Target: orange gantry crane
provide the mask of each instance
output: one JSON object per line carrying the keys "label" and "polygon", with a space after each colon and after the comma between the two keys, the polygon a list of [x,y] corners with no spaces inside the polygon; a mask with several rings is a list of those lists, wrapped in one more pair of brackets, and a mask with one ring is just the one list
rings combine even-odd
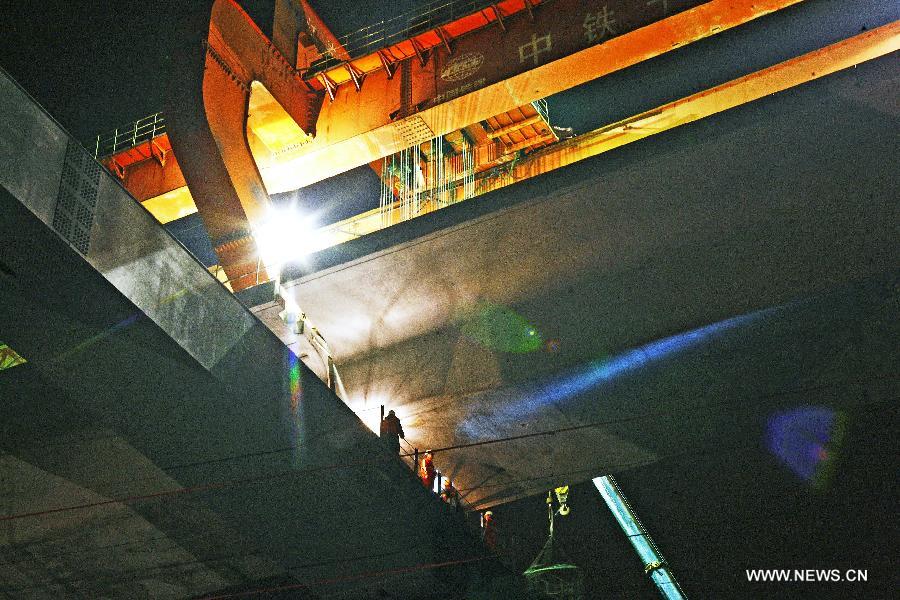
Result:
{"label": "orange gantry crane", "polygon": [[407,17],[400,23],[383,23],[340,39],[331,33],[306,0],[277,0],[272,39],[268,39],[234,0],[211,2],[209,26],[202,49],[188,50],[175,62],[173,90],[163,124],[157,115],[112,140],[111,148],[98,142],[97,152],[138,200],[169,204],[180,214],[197,208],[213,243],[220,264],[235,292],[265,279],[252,233],[264,216],[270,194],[294,190],[361,165],[371,164],[399,195],[411,186],[386,167],[385,158],[413,149],[414,174],[436,186],[451,170],[458,177],[461,170],[445,168],[466,153],[466,170],[483,170],[559,140],[538,103],[541,99],[799,2],[795,0],[624,0],[604,2],[595,0],[449,0]]}

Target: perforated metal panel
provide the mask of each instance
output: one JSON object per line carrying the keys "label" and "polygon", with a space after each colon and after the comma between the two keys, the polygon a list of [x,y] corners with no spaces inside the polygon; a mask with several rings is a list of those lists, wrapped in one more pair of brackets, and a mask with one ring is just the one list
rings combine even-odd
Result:
{"label": "perforated metal panel", "polygon": [[407,147],[418,145],[430,140],[434,137],[434,133],[420,116],[416,115],[399,121],[394,124],[396,131]]}
{"label": "perforated metal panel", "polygon": [[83,255],[88,252],[96,202],[101,166],[91,157],[89,153],[76,143],[69,141],[66,152],[53,220],[53,228]]}

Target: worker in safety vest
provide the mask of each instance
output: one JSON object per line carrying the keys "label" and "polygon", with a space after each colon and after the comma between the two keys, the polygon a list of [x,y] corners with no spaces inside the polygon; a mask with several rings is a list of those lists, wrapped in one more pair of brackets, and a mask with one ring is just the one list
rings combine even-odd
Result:
{"label": "worker in safety vest", "polygon": [[432,490],[434,489],[434,483],[436,476],[436,469],[433,462],[433,457],[431,451],[426,451],[421,461],[419,469],[419,476],[423,484],[427,489]]}
{"label": "worker in safety vest", "polygon": [[390,410],[387,416],[382,419],[380,426],[380,436],[385,445],[395,453],[399,453],[400,449],[400,438],[405,439],[405,435],[400,421],[393,410]]}
{"label": "worker in safety vest", "polygon": [[461,499],[458,490],[453,485],[451,480],[448,477],[444,482],[440,497],[441,499],[453,508],[456,509],[460,509]]}

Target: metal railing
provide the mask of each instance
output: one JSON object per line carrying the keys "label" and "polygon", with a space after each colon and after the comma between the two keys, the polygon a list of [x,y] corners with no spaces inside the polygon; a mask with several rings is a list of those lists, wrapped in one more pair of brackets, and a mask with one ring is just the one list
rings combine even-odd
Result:
{"label": "metal railing", "polygon": [[[496,0],[431,0],[419,9],[368,25],[336,39],[352,59],[368,55],[481,10],[487,9],[496,4]],[[166,126],[162,112],[157,112],[106,134],[98,135],[95,141],[94,159],[103,158],[134,147],[165,133]],[[322,57],[313,63],[307,75],[311,76],[341,64],[345,61],[339,56],[337,47],[325,50]],[[547,118],[546,101],[542,100],[534,103],[535,107],[541,115]]]}
{"label": "metal railing", "polygon": [[[360,58],[451,22],[455,20],[496,4],[496,0],[432,0],[415,10],[369,25],[337,38],[351,59]],[[337,49],[329,49],[324,53],[322,58],[314,62],[310,69],[310,74],[315,74],[341,64],[345,62],[337,54]]]}
{"label": "metal railing", "polygon": [[531,103],[534,108],[543,119],[545,121],[549,124],[549,109],[546,97],[541,99],[536,100]]}
{"label": "metal railing", "polygon": [[118,128],[111,133],[97,136],[95,144],[94,159],[106,157],[134,147],[165,133],[166,125],[162,113],[158,112],[143,118],[139,119],[124,127]]}
{"label": "metal railing", "polygon": [[[426,453],[414,447],[404,439],[400,440],[402,449],[400,457],[403,463],[408,464],[403,458],[409,458],[410,462],[408,465],[411,469],[414,475],[418,478],[419,474],[419,459]],[[458,509],[461,513],[468,514],[479,514],[479,511],[466,500],[458,488],[456,490],[456,498],[458,505]],[[443,480],[448,478],[437,468],[434,487],[431,491],[437,496],[440,497],[443,487]],[[467,524],[471,525],[468,519],[466,519]]]}

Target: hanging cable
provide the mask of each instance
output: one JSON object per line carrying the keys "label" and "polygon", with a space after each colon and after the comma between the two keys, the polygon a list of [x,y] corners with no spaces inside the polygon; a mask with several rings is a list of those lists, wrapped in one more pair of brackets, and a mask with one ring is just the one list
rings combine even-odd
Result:
{"label": "hanging cable", "polygon": [[[236,479],[208,483],[195,486],[165,490],[148,494],[126,496],[118,498],[38,511],[0,516],[0,522],[41,516],[75,510],[82,510],[95,507],[129,503],[143,500],[164,499],[194,493],[212,491],[299,475],[362,466],[369,466],[393,460],[391,456],[352,461],[302,469],[294,469]],[[663,410],[625,417],[570,426],[526,434],[481,440],[474,442],[434,448],[433,453],[454,451],[544,436],[552,436],[602,426],[670,416],[675,412],[686,412],[682,406],[675,409]],[[733,402],[729,399],[721,402],[694,407],[693,411],[706,411],[715,406],[728,406],[734,409],[732,415],[736,416],[742,411],[759,408],[758,401],[777,398],[787,395],[833,388],[842,385],[860,385],[872,379],[857,382],[845,382],[835,385],[825,385],[764,395],[753,399],[740,407],[733,407]],[[298,445],[266,452],[271,454],[301,450]],[[884,404],[887,400],[863,403],[861,406]],[[236,457],[226,457],[203,463],[227,461]],[[407,458],[412,455],[408,453],[398,455],[402,458]],[[896,380],[897,376],[878,378]]]}

